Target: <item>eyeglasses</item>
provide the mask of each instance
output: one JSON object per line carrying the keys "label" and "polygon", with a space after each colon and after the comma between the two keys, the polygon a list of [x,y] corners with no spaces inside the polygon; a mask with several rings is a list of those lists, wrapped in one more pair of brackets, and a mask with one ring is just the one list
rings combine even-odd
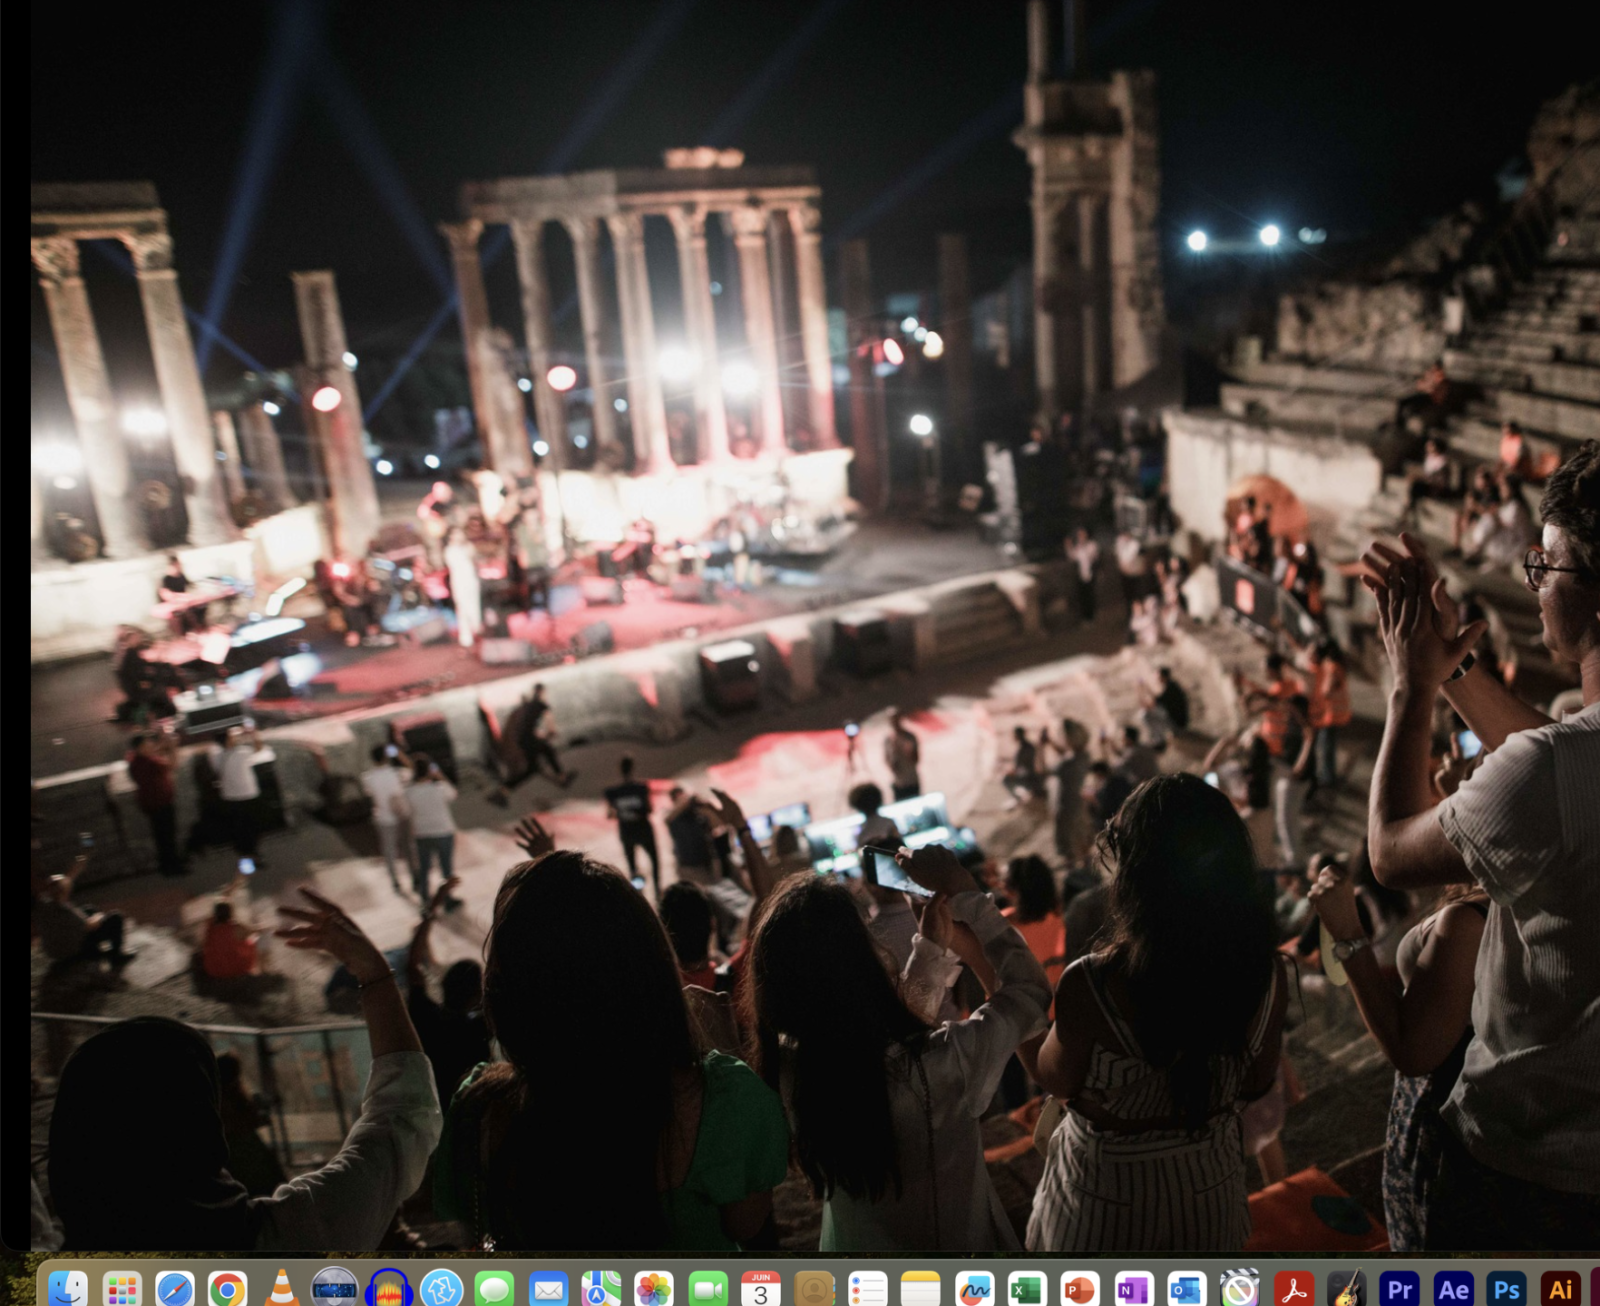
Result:
{"label": "eyeglasses", "polygon": [[1523,567],[1528,587],[1536,592],[1543,589],[1547,573],[1587,574],[1588,569],[1581,567],[1561,567],[1550,564],[1544,560],[1545,556],[1542,549],[1536,547],[1529,550],[1525,556]]}

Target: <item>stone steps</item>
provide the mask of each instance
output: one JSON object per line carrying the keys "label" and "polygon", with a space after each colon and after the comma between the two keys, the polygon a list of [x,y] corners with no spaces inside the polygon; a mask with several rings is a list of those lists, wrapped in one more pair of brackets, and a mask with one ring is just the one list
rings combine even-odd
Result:
{"label": "stone steps", "polygon": [[935,640],[939,661],[957,661],[976,657],[993,650],[1013,645],[1021,633],[1021,619],[1012,601],[994,585],[970,587],[939,604],[934,611]]}
{"label": "stone steps", "polygon": [[1532,361],[1600,364],[1600,334],[1561,333],[1526,330],[1503,330],[1492,323],[1472,336],[1474,348],[1486,352],[1501,352],[1505,357],[1522,358]]}
{"label": "stone steps", "polygon": [[1573,399],[1589,403],[1600,403],[1600,366],[1577,363],[1508,359],[1483,351],[1470,344],[1466,348],[1447,351],[1445,355],[1446,368],[1450,375],[1498,389],[1536,392],[1556,397]]}
{"label": "stone steps", "polygon": [[1498,392],[1498,413],[1501,420],[1516,420],[1526,428],[1574,441],[1600,438],[1600,404],[1549,395],[1503,390]]}
{"label": "stone steps", "polygon": [[1342,428],[1375,429],[1394,418],[1396,400],[1391,397],[1336,393],[1308,389],[1292,390],[1263,385],[1224,383],[1221,387],[1221,406],[1229,416],[1247,419],[1257,414],[1273,420],[1292,420],[1328,423]]}

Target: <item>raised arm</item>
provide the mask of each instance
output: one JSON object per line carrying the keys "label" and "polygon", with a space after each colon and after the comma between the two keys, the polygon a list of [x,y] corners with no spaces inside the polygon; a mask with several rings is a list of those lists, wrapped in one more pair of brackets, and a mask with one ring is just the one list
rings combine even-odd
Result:
{"label": "raised arm", "polygon": [[772,869],[763,851],[749,829],[746,817],[738,803],[725,791],[713,788],[716,805],[712,808],[717,820],[734,832],[741,848],[750,885],[757,906],[770,894],[780,878]]}

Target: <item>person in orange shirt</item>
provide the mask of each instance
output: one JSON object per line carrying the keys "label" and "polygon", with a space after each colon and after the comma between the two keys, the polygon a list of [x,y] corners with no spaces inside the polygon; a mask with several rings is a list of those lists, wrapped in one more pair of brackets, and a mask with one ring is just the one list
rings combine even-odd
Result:
{"label": "person in orange shirt", "polygon": [[1501,478],[1515,476],[1526,479],[1532,469],[1530,453],[1524,434],[1518,422],[1513,419],[1503,422],[1498,455],[1498,474]]}
{"label": "person in orange shirt", "polygon": [[257,935],[234,920],[232,904],[220,899],[214,906],[212,919],[208,924],[202,948],[202,964],[205,974],[212,979],[234,979],[258,973],[259,964]]}
{"label": "person in orange shirt", "polygon": [[1013,903],[1002,912],[1027,942],[1030,950],[1043,967],[1053,989],[1064,968],[1066,945],[1064,922],[1059,910],[1059,900],[1054,877],[1047,863],[1037,855],[1012,858],[1006,872],[1006,890]]}
{"label": "person in orange shirt", "polygon": [[1274,651],[1266,656],[1265,667],[1269,680],[1263,685],[1241,675],[1237,677],[1239,691],[1245,695],[1259,695],[1267,699],[1260,727],[1260,736],[1274,758],[1284,755],[1290,720],[1290,699],[1307,691],[1282,655]]}
{"label": "person in orange shirt", "polygon": [[1332,788],[1338,784],[1337,757],[1337,732],[1349,724],[1352,718],[1349,688],[1344,653],[1337,644],[1331,642],[1313,646],[1309,655],[1312,674],[1309,721],[1314,730],[1315,781],[1317,786]]}

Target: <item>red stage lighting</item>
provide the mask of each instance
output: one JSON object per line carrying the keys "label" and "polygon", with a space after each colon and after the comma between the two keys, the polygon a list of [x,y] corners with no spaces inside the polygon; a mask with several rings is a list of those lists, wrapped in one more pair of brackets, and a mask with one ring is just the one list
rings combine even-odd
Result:
{"label": "red stage lighting", "polygon": [[342,401],[342,395],[337,387],[330,385],[322,385],[311,396],[311,405],[316,411],[326,413],[334,411]]}
{"label": "red stage lighting", "polygon": [[578,377],[574,368],[564,364],[552,366],[547,373],[547,382],[554,391],[561,393],[571,390],[577,383]]}

